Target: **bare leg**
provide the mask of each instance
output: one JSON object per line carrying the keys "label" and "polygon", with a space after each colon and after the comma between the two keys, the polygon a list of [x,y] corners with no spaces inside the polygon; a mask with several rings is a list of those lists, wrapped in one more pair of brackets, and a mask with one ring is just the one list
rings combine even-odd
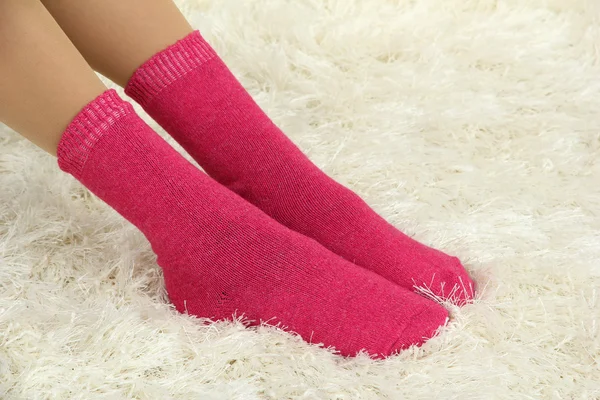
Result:
{"label": "bare leg", "polygon": [[61,136],[70,121],[83,107],[106,89],[106,88],[41,3],[36,0],[1,0],[0,5],[0,120],[49,153],[56,154],[56,149]]}
{"label": "bare leg", "polygon": [[54,0],[41,0],[45,6],[93,68],[123,87],[135,70],[151,56],[190,33],[192,29],[184,17],[171,0]]}

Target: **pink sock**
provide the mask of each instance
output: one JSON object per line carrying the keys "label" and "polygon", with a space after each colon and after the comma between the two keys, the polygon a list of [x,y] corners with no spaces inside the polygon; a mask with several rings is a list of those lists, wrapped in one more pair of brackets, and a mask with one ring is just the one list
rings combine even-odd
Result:
{"label": "pink sock", "polygon": [[473,297],[473,283],[459,260],[415,241],[392,226],[377,214],[353,192],[334,181],[315,166],[272,122],[262,111],[235,78],[214,51],[196,31],[153,57],[136,71],[126,87],[126,93],[133,98],[190,153],[208,174],[261,209],[273,218],[290,228],[314,239],[335,253],[354,263],[369,269],[405,288],[413,289],[415,285],[426,286],[437,296],[450,298],[460,304]]}
{"label": "pink sock", "polygon": [[413,344],[420,344],[432,335],[445,321],[447,313],[444,308],[399,287],[371,272],[345,261],[314,241],[279,224],[252,205],[209,178],[182,157],[139,118],[130,105],[119,98],[115,91],[109,90],[85,107],[71,123],[63,135],[58,149],[59,165],[140,229],[149,240],[163,270],[166,286],[171,300],[179,311],[213,319],[230,319],[233,313],[242,314],[257,324],[262,320],[274,324],[279,323],[308,340],[337,348],[344,355],[353,355],[363,348],[372,355],[385,356]]}

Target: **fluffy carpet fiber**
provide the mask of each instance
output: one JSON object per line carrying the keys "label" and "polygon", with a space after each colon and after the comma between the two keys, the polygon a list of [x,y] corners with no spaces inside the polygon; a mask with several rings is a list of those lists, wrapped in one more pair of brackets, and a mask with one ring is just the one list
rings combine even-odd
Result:
{"label": "fluffy carpet fiber", "polygon": [[594,0],[308,0],[186,1],[178,4],[224,58],[266,111],[320,167],[358,192],[381,214],[417,239],[461,257],[481,287],[476,304],[451,310],[452,320],[440,335],[425,345],[380,362],[362,356],[348,360],[273,328],[246,329],[241,322],[209,324],[177,313],[167,304],[161,274],[144,236],[57,167],[54,160],[4,126],[0,130],[0,399],[600,399],[600,13]]}

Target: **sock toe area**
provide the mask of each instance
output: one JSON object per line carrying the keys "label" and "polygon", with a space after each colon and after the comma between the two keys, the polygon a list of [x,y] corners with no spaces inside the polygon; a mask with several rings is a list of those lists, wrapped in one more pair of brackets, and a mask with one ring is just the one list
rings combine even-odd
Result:
{"label": "sock toe area", "polygon": [[400,334],[399,337],[389,349],[386,355],[391,355],[414,345],[420,346],[436,335],[440,327],[444,327],[448,320],[448,311],[441,306],[431,301],[426,301],[428,303],[422,311],[416,314],[407,322],[406,327]]}
{"label": "sock toe area", "polygon": [[446,256],[445,263],[437,265],[436,272],[432,278],[430,284],[427,289],[431,291],[434,295],[457,305],[462,306],[472,301],[475,294],[475,283],[468,274],[465,268],[457,257]]}

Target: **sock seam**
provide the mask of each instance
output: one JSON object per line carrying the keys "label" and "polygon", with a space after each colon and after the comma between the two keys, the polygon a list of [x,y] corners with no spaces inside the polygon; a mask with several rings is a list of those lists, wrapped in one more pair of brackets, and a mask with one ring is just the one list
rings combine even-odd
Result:
{"label": "sock seam", "polygon": [[137,101],[142,107],[146,107],[161,91],[209,61],[217,57],[216,53],[200,34],[197,29],[187,36],[154,55],[135,71],[125,87],[125,93]]}

